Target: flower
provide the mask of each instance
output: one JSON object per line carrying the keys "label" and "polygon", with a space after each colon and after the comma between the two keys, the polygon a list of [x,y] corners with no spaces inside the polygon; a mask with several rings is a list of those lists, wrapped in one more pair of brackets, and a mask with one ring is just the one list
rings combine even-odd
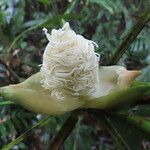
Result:
{"label": "flower", "polygon": [[59,99],[63,99],[72,96],[87,96],[94,97],[104,96],[108,94],[112,91],[127,88],[132,82],[140,73],[139,71],[129,71],[124,68],[125,67],[119,66],[99,67],[99,61],[100,55],[94,52],[94,48],[98,46],[95,42],[86,39],[82,36],[77,34],[70,28],[69,23],[65,23],[65,24],[62,28],[57,30],[55,29],[52,30],[51,34],[48,33],[46,28],[43,29],[46,35],[49,42],[47,46],[43,55],[43,63],[41,69],[41,73],[43,78],[41,82],[43,87],[46,89],[49,89],[51,95]]}
{"label": "flower", "polygon": [[43,63],[41,68],[42,78],[43,76],[42,85],[45,89],[49,89],[50,91],[51,96],[55,96],[59,99],[64,99],[64,98],[69,96],[70,95],[78,96],[85,95],[89,95],[91,96],[96,95],[97,91],[98,93],[99,83],[98,70],[99,54],[98,54],[94,52],[94,47],[98,45],[94,42],[90,40],[85,39],[83,36],[77,34],[70,28],[69,23],[65,23],[65,24],[62,28],[57,30],[55,29],[51,30],[51,34],[47,33],[47,29],[44,28],[45,33],[49,41],[48,45],[46,47],[45,51],[43,55]]}
{"label": "flower", "polygon": [[0,95],[7,99],[11,100],[21,105],[25,108],[32,111],[37,113],[48,114],[62,114],[66,112],[81,108],[95,108],[103,110],[110,109],[127,105],[131,104],[141,99],[148,92],[150,88],[150,84],[141,83],[133,86],[129,87],[137,76],[140,74],[140,71],[129,71],[125,68],[121,66],[110,66],[104,67],[102,66],[98,67],[99,55],[94,52],[94,46],[98,45],[92,41],[86,39],[82,36],[77,34],[72,30],[70,28],[67,22],[62,29],[57,30],[53,29],[51,34],[47,33],[47,29],[44,29],[46,35],[49,41],[44,53],[43,58],[43,63],[40,71],[21,83],[0,88]]}

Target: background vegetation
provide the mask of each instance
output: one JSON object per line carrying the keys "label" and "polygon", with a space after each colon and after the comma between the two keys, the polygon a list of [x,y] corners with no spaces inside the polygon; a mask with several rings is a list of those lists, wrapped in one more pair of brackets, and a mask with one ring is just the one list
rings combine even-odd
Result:
{"label": "background vegetation", "polygon": [[[100,65],[106,64],[127,34],[141,15],[150,7],[150,0],[67,0],[39,0],[35,1],[27,0],[1,0],[0,3],[0,84],[1,86],[20,82],[40,70],[39,66],[42,62],[42,55],[45,47],[48,42],[42,30],[43,27],[48,28],[50,32],[52,28],[59,28],[62,24],[63,20],[70,22],[71,26],[77,33],[81,34],[86,38],[91,39],[100,45],[97,51],[101,56]],[[101,116],[98,118],[90,114],[83,113],[85,114],[80,116],[74,130],[66,141],[62,148],[63,150],[109,150],[124,149],[133,150],[150,149],[150,142],[149,135],[129,124],[124,120],[118,122],[116,117],[106,117],[104,122],[101,121]],[[16,140],[4,149],[9,149],[9,146],[16,150],[21,150],[25,149],[34,150],[43,150],[48,149],[49,144],[56,133],[59,130],[69,114],[58,116],[45,116],[35,114],[23,109],[22,107],[14,105],[6,105],[1,97],[0,102],[0,148],[9,143],[17,137],[21,135],[18,140]],[[118,63],[119,64],[125,66],[129,69],[140,69],[144,72],[139,78],[139,80],[150,82],[150,65],[149,67],[150,57],[149,53],[150,45],[150,35],[149,24],[148,22],[144,28],[125,53]],[[125,111],[133,115],[150,116],[149,106],[144,104],[144,105],[137,106],[129,110],[128,107]],[[109,126],[116,128],[118,131],[110,131]],[[118,135],[119,139],[115,137],[114,141],[113,135]],[[110,124],[106,129],[106,123]]]}

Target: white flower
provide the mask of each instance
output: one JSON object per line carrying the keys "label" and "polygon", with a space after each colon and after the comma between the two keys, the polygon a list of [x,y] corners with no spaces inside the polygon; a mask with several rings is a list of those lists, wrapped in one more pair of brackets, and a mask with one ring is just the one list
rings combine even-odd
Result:
{"label": "white flower", "polygon": [[[136,100],[140,100],[149,89],[149,85],[144,83],[144,85],[140,84],[139,86],[128,88],[131,84],[134,79],[140,74],[140,71],[127,71],[124,67],[118,66],[98,67],[99,56],[94,51],[94,46],[98,46],[94,42],[86,39],[80,35],[78,35],[72,30],[70,28],[67,22],[62,29],[56,30],[52,30],[51,35],[47,33],[47,29],[44,30],[49,41],[44,53],[43,58],[43,63],[41,69],[41,71],[35,74],[20,84],[12,85],[0,88],[0,94],[5,98],[13,101],[34,112],[52,115],[53,114],[60,114],[80,108],[96,108],[104,110],[117,107],[120,105],[133,103]],[[60,101],[58,99],[64,99]],[[116,90],[121,90],[117,92]]]}
{"label": "white flower", "polygon": [[117,66],[99,67],[99,55],[94,52],[94,47],[98,45],[92,41],[86,39],[82,36],[76,34],[70,27],[68,22],[62,28],[58,30],[54,29],[52,30],[51,34],[47,33],[47,29],[43,29],[49,41],[47,46],[43,55],[43,64],[41,68],[42,80],[42,85],[45,89],[49,89],[50,95],[55,97],[61,99],[67,98],[73,96],[83,96],[98,97],[106,95],[115,90],[123,89],[128,87],[132,82],[140,73],[139,71],[129,71],[124,68],[125,67]]}
{"label": "white flower", "polygon": [[98,65],[99,59],[99,55],[94,52],[94,47],[98,45],[92,41],[86,39],[82,36],[77,34],[70,28],[69,23],[66,23],[62,28],[58,30],[54,29],[52,30],[51,34],[47,33],[47,29],[44,28],[45,33],[49,41],[48,45],[47,46],[43,55],[43,64],[41,68],[42,78],[43,76],[42,85],[45,89],[49,89],[50,91],[51,96],[55,96],[60,99],[73,95],[76,96],[87,95],[92,96],[96,96],[99,89]]}

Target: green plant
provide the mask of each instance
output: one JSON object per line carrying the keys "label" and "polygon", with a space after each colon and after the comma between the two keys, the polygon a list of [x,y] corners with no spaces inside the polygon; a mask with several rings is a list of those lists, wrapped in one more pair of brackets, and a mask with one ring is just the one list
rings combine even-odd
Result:
{"label": "green plant", "polygon": [[[20,126],[16,130],[16,132],[21,135],[15,140],[11,143],[7,145],[8,140],[3,141],[1,146],[5,145],[4,149],[10,149],[16,145],[21,149],[26,149],[26,143],[22,141],[34,132],[32,130],[39,126],[44,126],[46,123],[50,129],[50,133],[55,134],[60,129],[60,130],[49,147],[49,149],[58,149],[62,144],[67,137],[75,126],[76,121],[77,125],[71,136],[67,140],[65,144],[65,148],[69,150],[72,149],[79,149],[81,144],[82,149],[89,149],[94,143],[93,139],[88,135],[98,131],[91,127],[91,128],[84,122],[84,118],[88,118],[92,115],[93,118],[98,121],[97,125],[100,129],[102,124],[107,129],[115,142],[119,148],[120,149],[139,149],[142,147],[141,143],[143,144],[150,140],[149,137],[149,130],[150,126],[148,116],[149,118],[149,104],[141,105],[141,103],[147,103],[150,101],[141,99],[135,106],[129,107],[128,106],[118,112],[112,111],[82,110],[78,112],[72,112],[70,117],[69,117],[61,130],[62,124],[67,117],[68,116],[57,116],[55,117],[49,116],[30,128],[25,132],[19,129],[21,125],[20,124],[26,125],[26,118],[15,115],[16,121],[10,121],[12,125],[13,123],[20,122],[16,125]],[[97,50],[107,56],[107,51],[111,51],[112,48],[114,53],[110,62],[107,62],[107,64],[116,63],[119,59],[124,53],[121,47],[127,48],[123,50],[128,50],[124,57],[128,57],[128,53],[131,54],[135,54],[134,51],[139,51],[140,47],[138,43],[144,43],[141,52],[148,43],[144,38],[142,41],[142,35],[147,33],[147,28],[145,27],[141,33],[140,33],[136,39],[135,35],[132,45],[129,41],[132,39],[127,36],[130,40],[124,40],[126,44],[126,47],[122,43],[119,47],[116,54],[115,49],[121,40],[120,41],[119,36],[123,37],[126,33],[131,27],[132,22],[130,19],[128,22],[128,15],[131,13],[132,9],[129,11],[121,2],[117,1],[110,2],[106,0],[107,1],[89,1],[84,1],[85,5],[81,4],[81,11],[83,15],[78,16],[82,21],[76,23],[80,26],[79,27],[80,33],[87,37],[96,41],[100,44],[100,48]],[[58,15],[58,19],[53,17],[47,21],[47,18],[43,20],[40,20],[41,16],[47,17],[44,11],[38,14],[30,14],[36,19],[31,21],[24,23],[22,30],[23,30],[27,27],[30,27],[28,29],[22,32],[18,36],[12,43],[9,38],[8,43],[3,43],[1,47],[5,47],[10,53],[6,55],[11,56],[14,51],[16,50],[15,47],[20,48],[25,51],[28,49],[27,53],[31,54],[35,50],[37,53],[36,49],[42,47],[40,44],[32,51],[29,41],[27,41],[27,36],[31,36],[30,35],[29,31],[35,31],[38,27],[47,25],[47,27],[51,28],[60,24],[60,20],[65,16],[63,13],[67,13],[68,18],[72,18],[71,13],[75,11],[80,4],[75,1],[69,4],[61,10],[61,15]],[[125,22],[128,26],[127,30],[122,34],[116,36],[117,26],[120,22],[112,22],[115,13],[117,19],[122,13],[122,9],[126,19],[125,20],[121,18],[122,22]],[[10,108],[10,112],[13,112],[13,107],[17,107],[19,110],[17,114],[22,110],[22,107],[17,106],[13,103],[9,101],[3,101],[0,103],[3,107],[1,112],[2,117]],[[51,15],[58,13],[57,4],[45,1],[42,1],[45,7],[51,6],[53,5],[54,10]],[[7,123],[0,125],[1,134],[7,135],[11,132],[8,127],[7,131]],[[140,31],[149,19],[149,17],[143,22],[139,21],[142,25],[137,31],[136,29],[136,33]],[[145,59],[146,57],[140,58],[145,67],[147,63]],[[18,71],[15,72],[22,77],[28,77],[23,75]],[[111,31],[107,31],[107,35],[103,33],[112,26]],[[113,149],[113,147],[109,148],[105,145],[103,149]],[[99,20],[102,16],[102,22],[99,26]],[[35,114],[34,114],[32,119],[37,121]],[[121,9],[116,9],[114,4],[116,4]],[[21,46],[23,42],[28,44],[25,46]],[[15,33],[11,39],[15,39],[13,38],[18,34]],[[26,112],[22,112],[24,113],[20,116],[25,116]],[[32,1],[26,3],[34,4]],[[35,66],[39,63],[37,62],[32,66]],[[142,98],[147,98],[147,96],[142,96]],[[149,85],[143,85],[148,88]],[[133,49],[129,48],[130,44]],[[78,115],[83,117],[79,117],[79,122],[78,119]],[[125,30],[121,29],[121,33]],[[134,29],[129,33],[133,33]],[[44,39],[41,43],[45,43]],[[7,45],[11,45],[8,49]],[[3,54],[7,52],[3,50]],[[8,107],[4,107],[5,103]],[[24,129],[28,129],[27,125]],[[21,141],[23,145],[19,145]],[[97,10],[102,9],[102,12]],[[97,11],[100,14],[96,15]],[[10,104],[12,107],[8,108]],[[89,132],[86,133],[87,128]],[[88,33],[90,28],[91,32]],[[37,26],[37,20],[39,24]],[[22,51],[20,53],[24,55]],[[141,54],[137,54],[138,57]],[[89,143],[84,145],[83,143]],[[143,3],[146,5],[147,2]],[[91,16],[93,15],[97,18]],[[8,33],[8,38],[10,35]],[[37,68],[35,72],[39,69]],[[24,63],[27,65],[27,62]],[[61,120],[62,117],[64,120]],[[13,27],[9,27],[11,29]],[[112,21],[105,21],[110,20]]]}

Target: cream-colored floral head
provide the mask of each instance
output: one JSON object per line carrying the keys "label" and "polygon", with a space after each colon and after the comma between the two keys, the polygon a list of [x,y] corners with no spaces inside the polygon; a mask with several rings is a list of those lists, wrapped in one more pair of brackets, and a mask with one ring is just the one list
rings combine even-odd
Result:
{"label": "cream-colored floral head", "polygon": [[85,39],[83,36],[77,34],[70,28],[69,23],[65,23],[65,24],[62,28],[57,30],[55,29],[51,30],[51,34],[47,33],[47,29],[44,28],[45,33],[49,41],[48,45],[47,45],[43,55],[43,63],[41,69],[41,71],[43,79],[42,81],[42,85],[45,89],[49,89],[50,91],[51,96],[54,96],[58,98],[58,99],[62,99],[70,95],[79,96],[84,95],[95,96],[98,91],[99,85],[98,68],[99,56],[98,54],[94,52],[94,49],[97,44],[90,40]]}

